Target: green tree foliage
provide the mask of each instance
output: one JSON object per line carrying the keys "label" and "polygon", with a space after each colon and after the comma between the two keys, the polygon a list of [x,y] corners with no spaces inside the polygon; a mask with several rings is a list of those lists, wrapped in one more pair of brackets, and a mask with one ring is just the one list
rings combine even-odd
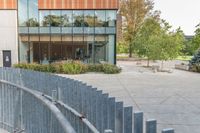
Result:
{"label": "green tree foliage", "polygon": [[184,44],[184,46],[182,52],[183,55],[189,55],[190,56],[194,54],[195,53],[194,46],[192,42],[193,41],[189,39],[185,39]]}
{"label": "green tree foliage", "polygon": [[124,30],[124,38],[126,42],[129,46],[129,57],[132,57],[132,52],[133,48],[132,47],[132,43],[135,39],[135,37],[138,31],[144,20],[144,19],[149,13],[153,8],[153,2],[150,0],[121,0],[120,6],[120,14],[124,17],[125,21],[124,26],[123,24]]}
{"label": "green tree foliage", "polygon": [[180,28],[175,31],[170,31],[171,27],[168,23],[163,20],[153,17],[150,17],[146,19],[139,31],[134,42],[133,43],[135,49],[135,53],[136,53],[141,57],[147,57],[148,59],[148,67],[149,65],[149,60],[163,60],[163,61],[176,58],[180,53],[181,50],[183,46],[184,38],[183,32],[180,29]]}
{"label": "green tree foliage", "polygon": [[200,72],[200,48],[194,56],[189,63],[190,69],[192,71],[196,72]]}
{"label": "green tree foliage", "polygon": [[128,44],[127,46],[126,43],[122,41],[122,42],[117,43],[117,52],[118,54],[123,53],[128,53],[129,52],[128,48]]}
{"label": "green tree foliage", "polygon": [[194,52],[195,51],[199,49],[197,48],[200,48],[200,24],[199,24],[196,26],[195,35],[192,41],[193,47]]}

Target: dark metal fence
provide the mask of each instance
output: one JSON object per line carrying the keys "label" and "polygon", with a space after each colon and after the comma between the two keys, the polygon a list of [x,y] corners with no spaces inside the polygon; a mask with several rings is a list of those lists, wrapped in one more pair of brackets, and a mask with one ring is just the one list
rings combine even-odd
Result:
{"label": "dark metal fence", "polygon": [[[144,131],[147,133],[156,133],[156,120],[147,120],[145,126],[145,131],[143,125],[143,113],[139,112],[133,113],[133,107],[124,107],[123,102],[116,102],[115,98],[111,97],[107,94],[104,94],[102,91],[87,85],[79,81],[50,74],[25,70],[10,68],[0,68],[0,127],[12,133],[88,133],[143,133]],[[161,133],[173,133],[174,129],[164,129]]]}

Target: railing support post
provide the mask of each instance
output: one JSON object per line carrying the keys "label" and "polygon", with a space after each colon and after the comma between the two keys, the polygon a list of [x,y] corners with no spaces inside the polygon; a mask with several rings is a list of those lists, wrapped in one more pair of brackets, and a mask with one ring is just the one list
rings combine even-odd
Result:
{"label": "railing support post", "polygon": [[56,102],[58,99],[57,90],[52,90],[52,98],[53,102]]}
{"label": "railing support post", "polygon": [[134,115],[134,133],[143,133],[143,112],[135,112]]}
{"label": "railing support post", "polygon": [[153,119],[150,119],[146,121],[146,133],[156,133],[157,131],[157,121]]}

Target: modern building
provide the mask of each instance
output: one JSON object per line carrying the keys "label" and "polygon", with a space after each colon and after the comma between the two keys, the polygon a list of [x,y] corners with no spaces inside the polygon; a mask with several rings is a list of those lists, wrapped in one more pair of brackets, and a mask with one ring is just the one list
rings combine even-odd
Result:
{"label": "modern building", "polygon": [[117,25],[116,18],[119,5],[118,0],[0,0],[0,19],[1,17],[0,26],[0,66],[9,66],[16,63],[48,63],[72,59],[73,60],[80,60],[87,63],[97,63],[104,61],[114,64],[116,63],[116,29]]}

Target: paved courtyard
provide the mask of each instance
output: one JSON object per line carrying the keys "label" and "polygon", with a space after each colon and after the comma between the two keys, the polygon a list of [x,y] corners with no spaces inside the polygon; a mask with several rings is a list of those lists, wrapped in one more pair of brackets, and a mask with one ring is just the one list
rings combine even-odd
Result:
{"label": "paved courtyard", "polygon": [[116,97],[118,101],[124,101],[126,106],[132,105],[136,111],[143,111],[145,115],[145,120],[153,118],[157,119],[158,125],[158,132],[160,132],[162,128],[166,128],[171,127],[175,129],[177,133],[200,133],[200,74],[196,73],[189,72],[177,70],[173,69],[174,65],[174,62],[165,63],[165,67],[172,69],[174,73],[164,73],[162,72],[154,73],[150,70],[146,68],[137,66],[136,62],[120,61],[117,64],[123,68],[122,73],[113,75],[97,74],[92,73],[79,75],[62,75],[75,79],[80,80],[86,83],[104,91],[105,93],[109,93],[111,97],[112,96]]}

